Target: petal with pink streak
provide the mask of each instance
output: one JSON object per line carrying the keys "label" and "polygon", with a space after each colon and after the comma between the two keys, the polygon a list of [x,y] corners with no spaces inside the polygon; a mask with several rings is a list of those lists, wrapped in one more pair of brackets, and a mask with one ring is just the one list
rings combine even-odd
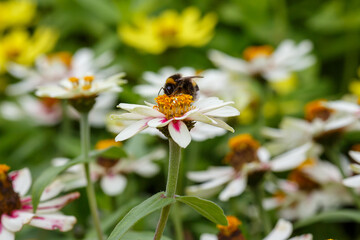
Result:
{"label": "petal with pink streak", "polygon": [[15,240],[15,234],[12,232],[8,230],[0,223],[0,239],[3,240]]}
{"label": "petal with pink streak", "polygon": [[36,216],[31,220],[29,224],[35,227],[36,227],[49,230],[59,230],[63,232],[64,232],[68,231],[72,229],[76,222],[76,218],[73,216],[67,216],[59,213],[56,213],[52,214],[41,214]]}
{"label": "petal with pink streak", "polygon": [[115,196],[123,192],[127,184],[127,178],[119,174],[116,175],[106,175],[102,178],[100,183],[101,187],[105,194],[109,195],[110,196]]}
{"label": "petal with pink streak", "polygon": [[21,230],[24,224],[29,223],[29,222],[32,218],[34,215],[33,213],[22,211],[16,210],[18,211],[13,211],[11,215],[3,214],[1,217],[1,222],[4,227],[12,232],[17,232]]}
{"label": "petal with pink streak", "polygon": [[147,122],[151,119],[142,119],[131,124],[124,129],[116,136],[115,141],[122,141],[127,139],[133,136],[139,132],[147,128]]}
{"label": "petal with pink streak", "polygon": [[169,120],[164,117],[165,118],[155,118],[149,121],[147,124],[149,127],[157,128],[158,127],[163,127],[170,123],[173,119],[171,119]]}
{"label": "petal with pink streak", "polygon": [[31,185],[32,180],[30,170],[27,168],[25,168],[20,170],[11,172],[9,173],[9,177],[10,177],[13,183],[14,191],[18,193],[20,196],[24,196],[28,191]]}
{"label": "petal with pink streak", "polygon": [[63,191],[64,187],[64,185],[62,181],[58,179],[53,182],[48,186],[46,187],[41,196],[40,200],[43,201],[53,198],[59,194],[59,193]]}
{"label": "petal with pink streak", "polygon": [[58,198],[45,202],[39,204],[38,207],[37,213],[48,213],[57,211],[63,208],[64,206],[80,197],[80,195],[78,192],[74,192]]}
{"label": "petal with pink streak", "polygon": [[172,121],[168,126],[169,131],[170,135],[175,142],[181,147],[184,148],[188,146],[191,141],[191,136],[189,131],[187,127],[184,122],[180,121]]}
{"label": "petal with pink streak", "polygon": [[263,239],[266,240],[285,240],[289,237],[291,236],[293,228],[291,223],[290,222],[283,219],[280,219],[277,223],[274,229],[272,230],[268,236]]}

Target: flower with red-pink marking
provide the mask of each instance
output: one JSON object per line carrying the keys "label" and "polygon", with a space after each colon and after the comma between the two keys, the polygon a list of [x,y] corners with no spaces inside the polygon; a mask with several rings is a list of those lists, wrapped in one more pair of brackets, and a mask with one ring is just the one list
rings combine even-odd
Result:
{"label": "flower with red-pink marking", "polygon": [[155,105],[145,102],[146,105],[127,104],[122,103],[117,106],[129,112],[118,115],[112,115],[113,118],[117,118],[129,122],[129,121],[133,122],[122,130],[115,139],[117,141],[123,141],[133,136],[139,132],[149,127],[158,129],[167,137],[171,137],[180,147],[185,148],[191,141],[190,131],[198,121],[234,132],[234,129],[219,118],[225,118],[239,115],[239,111],[230,105],[234,102],[225,102],[215,97],[207,98],[194,102],[191,95],[186,94],[172,95],[169,96],[165,94],[157,97],[155,100],[157,104]]}
{"label": "flower with red-pink marking", "polygon": [[76,222],[76,218],[73,216],[66,216],[59,212],[65,205],[76,199],[81,195],[77,192],[71,193],[61,197],[50,199],[59,193],[55,185],[51,185],[47,188],[41,198],[42,202],[38,206],[37,212],[33,213],[32,198],[29,196],[25,196],[31,185],[31,175],[29,169],[26,168],[8,173],[9,167],[4,164],[0,164],[0,240],[15,240],[15,233],[21,230],[24,224],[28,224],[40,228],[48,230],[55,230],[57,229],[63,232],[71,230]]}

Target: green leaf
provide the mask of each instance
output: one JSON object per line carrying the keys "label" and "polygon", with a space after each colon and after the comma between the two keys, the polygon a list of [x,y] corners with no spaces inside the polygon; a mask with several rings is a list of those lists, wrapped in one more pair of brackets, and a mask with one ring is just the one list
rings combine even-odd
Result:
{"label": "green leaf", "polygon": [[191,207],[203,216],[213,222],[217,224],[226,225],[228,224],[226,217],[222,209],[216,204],[208,200],[203,199],[198,197],[188,196],[181,196],[176,198],[177,201],[184,203]]}
{"label": "green leaf", "polygon": [[[130,231],[124,235],[125,236],[120,239],[122,240],[153,240],[155,233],[151,232],[136,232]],[[162,236],[161,240],[171,240],[170,238],[163,236]]]}
{"label": "green leaf", "polygon": [[165,192],[159,192],[146,200],[131,210],[129,212],[116,226],[110,235],[108,240],[117,240],[121,239],[130,228],[137,222],[144,217],[155,211],[175,202],[177,201],[173,198],[165,198]]}
{"label": "green leaf", "polygon": [[308,226],[318,222],[339,222],[350,221],[360,223],[360,212],[352,210],[335,210],[337,211],[332,211],[320,213],[312,217],[305,219],[299,221],[294,224],[294,229],[296,229]]}
{"label": "green leaf", "polygon": [[[50,167],[39,176],[35,181],[33,185],[32,192],[32,201],[34,212],[37,210],[37,207],[40,201],[40,198],[44,190],[59,174],[63,172],[67,169],[77,164],[84,163],[85,161],[82,156],[80,156],[76,158],[71,160],[64,165],[60,166],[52,167]],[[92,151],[89,153],[89,157],[92,158],[101,154],[108,150],[109,149],[105,149],[103,150],[96,150]]]}

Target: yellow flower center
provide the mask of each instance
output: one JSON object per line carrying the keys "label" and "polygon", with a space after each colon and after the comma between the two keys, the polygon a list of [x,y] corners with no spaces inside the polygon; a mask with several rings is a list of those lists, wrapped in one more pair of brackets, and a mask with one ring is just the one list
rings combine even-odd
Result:
{"label": "yellow flower center", "polygon": [[190,95],[186,94],[182,94],[169,96],[165,94],[159,96],[155,98],[155,100],[157,104],[154,108],[165,115],[166,119],[169,119],[182,116],[187,112],[193,109],[194,109],[194,107],[190,105],[193,103],[193,97]]}
{"label": "yellow flower center", "polygon": [[95,148],[97,150],[101,150],[114,146],[120,146],[122,145],[121,142],[115,142],[115,140],[113,139],[103,139],[105,140],[101,140],[96,143]]}
{"label": "yellow flower center", "polygon": [[228,144],[232,151],[228,153],[224,160],[224,161],[234,167],[237,171],[241,170],[244,165],[244,164],[249,163],[256,162],[260,162],[259,157],[258,159],[257,151],[260,146],[259,142],[253,139],[253,137],[249,134],[241,134],[237,136],[230,139]]}
{"label": "yellow flower center", "polygon": [[330,109],[323,105],[323,102],[326,102],[326,100],[320,99],[321,100],[316,100],[309,103],[305,105],[305,118],[310,122],[317,118],[319,118],[325,121],[329,118],[334,111],[335,110]]}
{"label": "yellow flower center", "polygon": [[300,169],[304,169],[306,168],[315,166],[316,162],[317,161],[313,158],[307,158],[302,164],[297,167],[297,169],[302,170]]}
{"label": "yellow flower center", "polygon": [[249,47],[244,50],[243,55],[245,60],[250,61],[256,58],[261,57],[266,57],[270,56],[273,52],[274,51],[273,47],[272,47],[268,45],[265,45],[261,46],[253,46]]}
{"label": "yellow flower center", "polygon": [[222,235],[229,237],[230,236],[237,231],[239,231],[239,226],[242,224],[240,220],[233,216],[227,216],[228,224],[227,226],[221,225],[218,224],[217,227]]}
{"label": "yellow flower center", "polygon": [[308,175],[299,169],[295,169],[289,174],[288,179],[288,180],[293,182],[297,184],[300,190],[307,191],[305,192],[310,192],[313,190],[320,188],[320,185],[309,177]]}
{"label": "yellow flower center", "polygon": [[11,215],[12,211],[16,209],[20,209],[21,208],[21,204],[19,195],[14,191],[11,178],[7,175],[7,171],[8,172],[10,168],[9,166],[4,164],[0,164],[0,215],[5,214]]}

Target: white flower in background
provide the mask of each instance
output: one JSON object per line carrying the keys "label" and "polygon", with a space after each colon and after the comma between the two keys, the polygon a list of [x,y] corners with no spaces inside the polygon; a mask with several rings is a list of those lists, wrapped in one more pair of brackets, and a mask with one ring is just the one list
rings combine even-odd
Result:
{"label": "white flower in background", "polygon": [[[351,169],[354,173],[359,174],[360,174],[360,152],[358,151],[353,150],[349,152],[350,157],[356,162],[355,164],[351,164]],[[355,188],[360,188],[360,175],[356,175],[343,179],[343,184],[348,187]]]}
{"label": "white flower in background", "polygon": [[99,56],[95,56],[95,53],[90,49],[84,48],[79,50],[72,55],[67,52],[61,52],[47,55],[43,55],[37,58],[35,68],[34,69],[14,63],[10,64],[8,71],[14,76],[22,80],[18,83],[8,86],[7,93],[11,95],[17,95],[30,92],[43,85],[52,84],[56,84],[65,78],[74,77],[80,78],[87,75],[92,75],[97,78],[106,78],[116,73],[118,69],[114,67],[108,67],[115,57],[109,52],[104,53]]}
{"label": "white flower in background", "polygon": [[217,66],[221,68],[229,71],[251,76],[260,76],[269,81],[276,81],[289,78],[292,73],[302,70],[314,64],[315,62],[315,58],[309,54],[312,49],[312,42],[305,40],[296,45],[294,41],[290,40],[284,40],[275,50],[270,46],[256,46],[247,48],[244,52],[244,59],[233,57],[216,50],[210,51],[209,56],[210,60]]}
{"label": "white flower in background", "polygon": [[58,123],[62,118],[62,110],[58,99],[50,98],[37,98],[30,95],[23,95],[18,97],[16,101],[3,101],[0,105],[0,111],[2,118],[6,119],[10,121],[17,121],[22,120],[31,121],[39,125],[53,125]]}
{"label": "white flower in background", "polygon": [[31,185],[31,178],[30,171],[26,168],[18,171],[14,171],[7,174],[9,167],[1,163],[0,168],[0,172],[1,192],[2,196],[0,200],[0,240],[11,240],[15,239],[15,233],[21,230],[24,224],[28,224],[40,228],[48,230],[55,230],[57,229],[63,232],[71,230],[76,222],[76,218],[72,216],[66,216],[59,212],[63,207],[80,196],[78,192],[67,194],[67,195],[49,200],[49,197],[54,197],[58,191],[55,186],[56,185],[50,186],[45,190],[49,193],[47,196],[43,195],[37,210],[34,214],[30,196],[25,196]]}
{"label": "white flower in background", "polygon": [[118,107],[130,112],[118,115],[112,115],[116,118],[127,121],[131,120],[133,122],[122,130],[115,138],[116,141],[123,141],[148,128],[157,128],[163,132],[167,137],[171,137],[180,147],[185,148],[191,141],[190,131],[194,124],[199,121],[211,125],[228,130],[232,132],[234,131],[229,125],[218,118],[230,117],[239,115],[239,111],[233,107],[229,106],[234,102],[225,102],[215,97],[202,99],[193,103],[192,96],[184,94],[169,96],[165,94],[157,97],[156,99],[157,105],[146,103],[148,105],[141,105],[120,103]]}
{"label": "white flower in background", "polygon": [[[225,158],[225,162],[232,166],[226,167],[211,167],[205,171],[200,171],[188,172],[187,177],[191,180],[197,182],[202,182],[202,184],[190,186],[186,189],[187,194],[200,196],[203,197],[208,197],[215,194],[220,191],[219,199],[222,201],[227,201],[232,197],[242,194],[248,183],[252,182],[252,176],[256,176],[255,180],[262,179],[258,176],[264,175],[268,171],[285,171],[295,168],[305,161],[310,145],[306,144],[300,147],[280,155],[274,158],[270,161],[270,153],[248,134],[242,134],[230,139],[229,144],[231,151]],[[226,187],[221,192],[221,190],[226,183]]]}
{"label": "white flower in background", "polygon": [[358,108],[355,104],[346,102],[338,101],[315,100],[309,103],[305,107],[305,119],[307,120],[287,117],[280,124],[280,129],[267,128],[267,127],[262,130],[263,135],[274,140],[266,145],[270,150],[272,154],[278,154],[284,151],[297,147],[306,143],[311,143],[319,155],[323,150],[321,146],[317,143],[322,143],[325,141],[329,141],[336,140],[341,133],[357,129],[359,125],[359,112],[355,110]]}
{"label": "white flower in background", "polygon": [[[209,234],[205,233],[200,236],[200,240],[208,240],[231,239],[245,239],[243,236],[241,231],[238,227],[243,223],[235,217],[231,216],[227,216],[228,226],[216,225],[219,230],[219,235]],[[299,236],[288,238],[292,235],[293,229],[292,223],[283,219],[279,219],[275,227],[263,240],[312,240],[313,238],[311,234],[306,234]]]}
{"label": "white flower in background", "polygon": [[264,207],[267,209],[272,209],[277,208],[281,217],[292,220],[306,218],[315,215],[320,209],[322,210],[338,208],[340,206],[352,203],[352,199],[342,184],[342,177],[338,168],[332,164],[326,161],[318,160],[313,158],[309,158],[298,167],[289,173],[287,180],[280,180],[276,186],[267,185],[267,189],[273,194],[273,197],[268,198],[263,201]]}
{"label": "white flower in background", "polygon": [[[133,173],[141,176],[142,177],[149,178],[155,176],[160,170],[158,166],[154,161],[164,158],[166,154],[163,149],[159,149],[139,158],[129,157],[127,158],[115,159],[99,156],[95,162],[90,164],[90,173],[92,181],[95,182],[99,181],[101,187],[105,194],[112,196],[121,194],[125,189],[127,185],[127,175]],[[83,167],[78,165],[68,169],[66,172],[59,176],[56,180],[64,191],[67,191],[81,187],[86,187],[86,182],[85,173]],[[103,140],[98,142],[95,149],[99,150],[118,145],[113,139],[108,140]],[[56,158],[52,160],[55,166],[59,166],[64,164],[70,160],[66,158]]]}
{"label": "white flower in background", "polygon": [[47,97],[61,99],[65,99],[86,98],[95,97],[104,92],[118,92],[122,91],[122,87],[118,86],[127,82],[121,78],[126,74],[121,73],[110,77],[104,80],[98,80],[93,77],[95,76],[85,76],[81,78],[73,77],[61,80],[60,84],[50,85],[45,85],[38,88],[35,94],[40,97]]}

